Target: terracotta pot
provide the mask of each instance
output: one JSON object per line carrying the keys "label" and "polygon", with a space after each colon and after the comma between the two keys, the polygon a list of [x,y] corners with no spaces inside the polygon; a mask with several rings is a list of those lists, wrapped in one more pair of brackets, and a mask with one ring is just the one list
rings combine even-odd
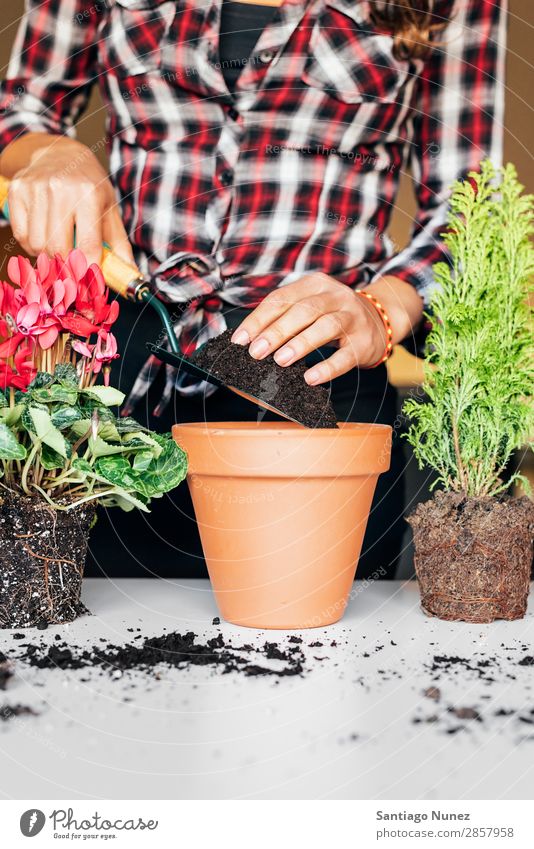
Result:
{"label": "terracotta pot", "polygon": [[323,626],[339,620],[343,614],[355,573],[378,475],[390,467],[391,428],[385,425],[341,424],[339,429],[305,430],[290,423],[195,423],[174,425],[173,436],[189,457],[188,480],[209,573],[222,617],[233,623],[258,628],[296,629]]}

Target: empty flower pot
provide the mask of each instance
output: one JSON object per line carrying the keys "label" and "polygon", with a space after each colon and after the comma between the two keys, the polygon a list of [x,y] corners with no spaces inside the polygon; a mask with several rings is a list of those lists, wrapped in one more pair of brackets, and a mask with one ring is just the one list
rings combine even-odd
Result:
{"label": "empty flower pot", "polygon": [[174,438],[188,454],[189,470],[188,479],[208,570],[221,614],[228,622],[256,628],[295,629],[324,626],[340,619],[347,605],[378,476],[390,467],[391,428],[385,425],[342,423],[338,429],[306,429],[290,423],[223,423],[183,423],[173,427]]}

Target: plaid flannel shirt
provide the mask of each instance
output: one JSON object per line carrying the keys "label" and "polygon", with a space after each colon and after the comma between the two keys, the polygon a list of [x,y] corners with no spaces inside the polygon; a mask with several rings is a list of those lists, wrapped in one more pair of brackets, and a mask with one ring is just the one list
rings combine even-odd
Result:
{"label": "plaid flannel shirt", "polygon": [[[445,221],[449,185],[489,155],[498,163],[501,159],[506,0],[435,0],[435,19],[449,21],[426,60],[399,60],[394,57],[392,36],[373,27],[366,0],[285,0],[259,38],[232,94],[226,87],[217,52],[222,0],[27,0],[0,97],[0,148],[27,131],[72,135],[93,86],[98,84],[106,106],[111,176],[139,267],[155,279],[162,298],[182,305],[176,329],[185,353],[225,328],[222,304],[255,307],[269,291],[319,270],[358,288],[387,273],[413,284],[427,303],[434,283],[432,264],[445,256],[440,236]],[[410,245],[398,250],[386,233],[402,171],[409,167],[414,180],[417,208]],[[153,364],[136,381],[134,400],[145,392]],[[170,395],[174,379],[169,372],[166,395]]]}

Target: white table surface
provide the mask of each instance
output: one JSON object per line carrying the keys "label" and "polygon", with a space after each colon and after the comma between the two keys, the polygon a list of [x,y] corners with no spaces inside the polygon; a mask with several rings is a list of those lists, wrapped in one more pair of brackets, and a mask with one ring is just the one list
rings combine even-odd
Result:
{"label": "white table surface", "polygon": [[[77,671],[41,670],[20,664],[6,692],[0,692],[0,704],[31,704],[41,715],[13,718],[0,724],[0,797],[19,799],[144,798],[167,799],[308,799],[312,798],[387,799],[533,798],[534,782],[534,701],[533,692],[534,666],[519,666],[534,638],[534,602],[526,620],[488,625],[451,624],[428,618],[420,611],[417,584],[379,582],[366,586],[357,583],[349,609],[339,625],[302,632],[307,660],[305,677],[248,678],[236,673],[225,675],[203,666],[185,670],[162,668],[159,680],[149,673],[126,673],[119,681],[87,669]],[[141,628],[144,636],[156,636],[167,630],[193,630],[202,638],[222,633],[236,642],[287,641],[287,634],[211,625],[217,612],[208,581],[120,580],[86,580],[84,600],[93,613],[66,627],[26,633],[50,643],[59,631],[71,645],[94,645],[102,636],[116,644],[133,640],[128,628]],[[471,658],[474,664],[489,657],[493,683],[462,667],[434,682],[428,667],[435,654]],[[447,709],[451,707],[476,707],[483,721],[460,721]],[[0,632],[0,650],[14,655],[25,641],[15,641],[10,631]],[[439,704],[421,694],[433,683],[442,690]],[[413,723],[414,717],[439,716],[434,723]],[[510,716],[494,717],[499,708],[517,710]],[[309,648],[309,642],[324,641],[324,648]],[[451,735],[446,730],[462,725],[464,729]]]}

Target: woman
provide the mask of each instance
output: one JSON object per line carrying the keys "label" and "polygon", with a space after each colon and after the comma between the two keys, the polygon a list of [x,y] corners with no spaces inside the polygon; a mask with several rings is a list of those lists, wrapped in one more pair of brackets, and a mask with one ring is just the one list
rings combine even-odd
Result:
{"label": "woman", "polygon": [[[393,422],[396,412],[395,392],[387,382],[388,322],[394,344],[414,339],[433,283],[432,264],[445,256],[440,236],[445,220],[448,186],[487,156],[500,160],[505,1],[493,0],[270,0],[238,2],[180,0],[28,0],[2,92],[4,108],[0,120],[0,172],[13,178],[9,199],[14,235],[29,253],[68,251],[76,228],[77,244],[96,262],[102,241],[155,277],[160,294],[171,302],[182,347],[186,352],[228,326],[235,327],[233,340],[259,359],[271,353],[282,367],[307,356],[307,383],[329,383],[338,419]],[[176,377],[149,361],[134,380],[145,359],[143,341],[161,334],[155,319],[128,306],[123,309],[121,385],[136,416],[165,429],[175,420],[256,418],[257,411],[225,392],[199,394],[196,386],[176,385]],[[185,486],[149,518],[126,516],[112,521],[122,547],[115,574],[200,574],[201,552]],[[403,525],[402,456],[395,438],[391,470],[379,483],[358,574],[392,577],[400,550]],[[106,107],[111,172],[107,175],[91,151],[71,136],[93,85],[99,85]],[[410,245],[396,254],[386,232],[403,166],[410,163],[418,206]],[[96,532],[95,558],[109,573],[110,526],[103,520]]]}

